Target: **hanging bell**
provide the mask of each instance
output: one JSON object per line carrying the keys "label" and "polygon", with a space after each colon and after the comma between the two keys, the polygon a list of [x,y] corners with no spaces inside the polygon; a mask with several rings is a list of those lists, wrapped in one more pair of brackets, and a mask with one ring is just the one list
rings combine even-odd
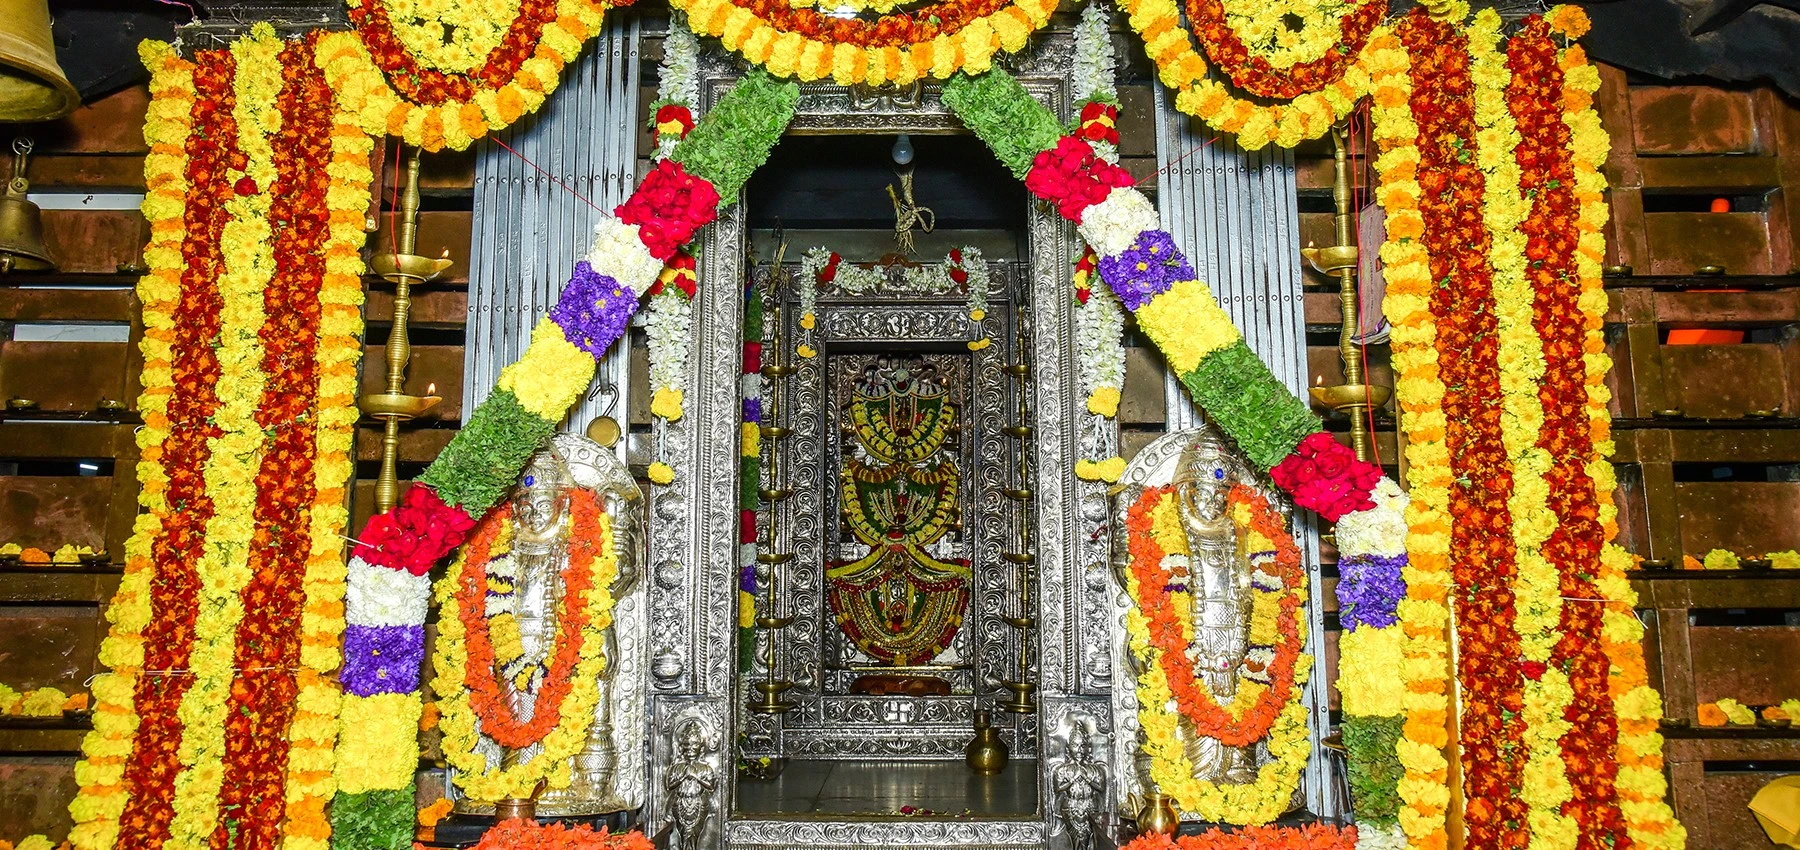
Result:
{"label": "hanging bell", "polygon": [[54,119],[72,112],[80,103],[80,95],[67,78],[57,62],[52,35],[48,0],[0,0],[0,122],[27,122]]}
{"label": "hanging bell", "polygon": [[13,175],[0,198],[0,273],[19,271],[55,271],[55,266],[48,255],[43,239],[41,212],[38,206],[27,199],[29,184],[25,176],[28,157],[33,147],[32,139],[21,137],[14,140]]}

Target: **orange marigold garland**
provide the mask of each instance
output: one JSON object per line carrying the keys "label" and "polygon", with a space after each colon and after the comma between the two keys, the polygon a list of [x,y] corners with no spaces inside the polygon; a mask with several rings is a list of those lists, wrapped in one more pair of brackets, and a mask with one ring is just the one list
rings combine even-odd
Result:
{"label": "orange marigold garland", "polygon": [[599,558],[601,508],[593,492],[581,488],[572,492],[568,559],[562,574],[563,592],[557,632],[545,662],[546,670],[529,718],[521,720],[513,710],[496,674],[495,648],[485,614],[490,585],[486,569],[491,560],[498,530],[511,518],[510,506],[504,503],[489,514],[468,544],[467,561],[455,586],[466,649],[464,680],[470,691],[470,703],[481,720],[480,731],[506,748],[520,749],[539,743],[561,720],[562,703],[571,690],[573,674],[581,657],[584,634],[591,624],[588,597],[595,587],[594,564]]}
{"label": "orange marigold garland", "polygon": [[[1335,38],[1322,48],[1323,56],[1284,67],[1251,50],[1228,20],[1225,3],[1220,0],[1185,0],[1188,17],[1197,38],[1213,63],[1228,75],[1235,84],[1253,94],[1266,97],[1288,99],[1315,92],[1341,79],[1355,61],[1388,10],[1388,0],[1358,0],[1338,18]],[[1325,25],[1325,21],[1312,21],[1307,29]]]}

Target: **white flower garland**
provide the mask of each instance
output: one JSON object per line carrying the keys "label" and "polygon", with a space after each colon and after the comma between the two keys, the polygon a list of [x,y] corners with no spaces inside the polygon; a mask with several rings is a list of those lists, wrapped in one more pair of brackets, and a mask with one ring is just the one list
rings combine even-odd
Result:
{"label": "white flower garland", "polygon": [[[698,59],[700,46],[698,40],[689,27],[684,13],[678,12],[672,15],[668,35],[664,42],[664,56],[659,68],[658,102],[684,106],[692,112],[698,102],[699,86]],[[667,158],[681,138],[679,134],[659,134],[654,158],[659,160]]]}
{"label": "white flower garland", "polygon": [[[1087,406],[1090,413],[1109,418],[1115,417],[1124,379],[1125,355],[1123,344],[1124,315],[1122,305],[1108,286],[1103,284],[1089,290],[1088,301],[1077,309],[1077,339],[1081,386],[1087,397]],[[1110,404],[1106,397],[1105,390],[1111,390]]]}
{"label": "white flower garland", "polygon": [[[661,270],[662,289],[648,300],[645,319],[649,383],[652,394],[650,409],[652,415],[667,422],[679,421],[684,411],[683,389],[686,385],[691,349],[692,308],[686,293],[673,283],[676,276],[697,273],[671,267]],[[659,70],[658,104],[668,104],[688,109],[690,117],[698,98],[698,41],[687,25],[685,15],[678,13],[672,15]],[[670,156],[683,134],[679,132],[664,132],[658,129],[655,159],[662,160]],[[656,462],[661,463],[661,440],[657,440]]]}
{"label": "white flower garland", "polygon": [[690,331],[692,319],[692,302],[681,289],[666,281],[662,290],[649,299],[645,319],[649,383],[652,393],[651,413],[669,421],[678,421],[682,414],[681,400],[691,353]]}
{"label": "white flower garland", "polygon": [[846,295],[866,295],[882,292],[921,296],[943,295],[961,289],[966,292],[966,310],[977,338],[967,344],[970,350],[981,350],[992,343],[980,326],[989,306],[991,277],[987,263],[978,247],[966,246],[950,251],[939,265],[903,268],[899,282],[892,281],[883,269],[858,267],[825,248],[814,246],[803,257],[796,282],[800,329],[796,353],[804,359],[816,356],[813,331],[816,320],[816,302],[821,276],[829,270],[831,287]]}

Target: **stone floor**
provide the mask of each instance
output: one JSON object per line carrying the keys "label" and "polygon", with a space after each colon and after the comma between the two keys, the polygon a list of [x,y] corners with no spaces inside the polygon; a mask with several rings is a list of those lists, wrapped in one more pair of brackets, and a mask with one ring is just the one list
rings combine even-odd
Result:
{"label": "stone floor", "polygon": [[942,816],[1001,817],[1030,816],[1037,812],[1038,770],[1036,760],[1013,760],[1000,776],[981,777],[968,770],[961,760],[925,762],[798,760],[789,762],[778,778],[767,780],[740,779],[737,785],[735,814],[742,815],[897,815],[906,805]]}

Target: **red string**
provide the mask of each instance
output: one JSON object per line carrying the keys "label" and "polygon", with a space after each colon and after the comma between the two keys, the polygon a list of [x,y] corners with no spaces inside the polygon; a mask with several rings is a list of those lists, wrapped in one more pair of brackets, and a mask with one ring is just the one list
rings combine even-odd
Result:
{"label": "red string", "polygon": [[497,144],[517,157],[553,183],[574,195],[595,210],[605,214],[607,211],[599,207],[590,200],[562,182],[527,157],[521,154],[496,136],[490,137]]}
{"label": "red string", "polygon": [[1178,164],[1190,156],[1204,149],[1217,141],[1219,137],[1215,136],[1207,141],[1191,149],[1166,165],[1146,175],[1135,182],[1134,186],[1142,184],[1143,182],[1164,172]]}

